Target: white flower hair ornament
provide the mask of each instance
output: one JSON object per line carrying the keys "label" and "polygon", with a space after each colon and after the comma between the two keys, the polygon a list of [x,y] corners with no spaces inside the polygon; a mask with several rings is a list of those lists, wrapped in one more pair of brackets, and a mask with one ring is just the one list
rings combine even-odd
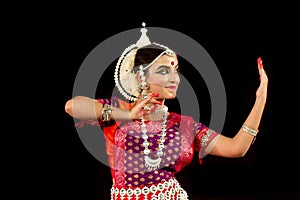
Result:
{"label": "white flower hair ornament", "polygon": [[[136,43],[129,46],[125,49],[119,58],[116,66],[114,76],[115,84],[120,92],[124,97],[130,101],[137,101],[141,93],[141,88],[146,85],[146,79],[142,77],[142,83],[139,83],[137,76],[133,69],[134,67],[134,62],[137,50],[150,44],[154,44],[165,49],[165,50],[150,63],[144,67],[142,65],[139,67],[141,76],[143,75],[143,71],[149,67],[158,59],[163,55],[166,54],[174,57],[175,53],[167,47],[153,42],[151,43],[147,35],[147,30],[145,27],[146,23],[142,23],[143,28],[140,29],[141,33],[142,33],[140,38]],[[148,96],[144,96],[141,98],[145,98]]]}

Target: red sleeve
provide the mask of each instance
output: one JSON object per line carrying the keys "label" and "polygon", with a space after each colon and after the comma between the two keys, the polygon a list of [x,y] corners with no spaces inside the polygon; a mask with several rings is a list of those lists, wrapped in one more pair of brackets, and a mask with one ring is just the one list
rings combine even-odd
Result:
{"label": "red sleeve", "polygon": [[198,122],[199,123],[195,123],[195,141],[194,139],[195,149],[197,151],[199,151],[199,160],[200,164],[202,162],[202,158],[207,155],[206,149],[208,145],[212,142],[215,137],[219,135],[220,134],[210,129],[204,125]]}

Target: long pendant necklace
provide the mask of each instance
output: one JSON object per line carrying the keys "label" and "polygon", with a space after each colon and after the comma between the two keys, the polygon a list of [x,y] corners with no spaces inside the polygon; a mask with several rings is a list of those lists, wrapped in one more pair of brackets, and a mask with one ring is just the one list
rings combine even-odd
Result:
{"label": "long pendant necklace", "polygon": [[167,128],[166,130],[167,123],[168,111],[168,107],[164,106],[163,111],[163,119],[161,133],[161,137],[158,145],[157,158],[152,158],[149,156],[150,150],[148,147],[149,145],[148,139],[147,130],[145,122],[143,118],[141,120],[141,127],[142,137],[144,140],[143,145],[145,149],[144,150],[144,157],[145,165],[150,171],[155,170],[159,168],[160,167],[161,159],[162,161],[161,156],[163,156],[163,150],[165,146],[164,143],[166,139],[166,134]]}

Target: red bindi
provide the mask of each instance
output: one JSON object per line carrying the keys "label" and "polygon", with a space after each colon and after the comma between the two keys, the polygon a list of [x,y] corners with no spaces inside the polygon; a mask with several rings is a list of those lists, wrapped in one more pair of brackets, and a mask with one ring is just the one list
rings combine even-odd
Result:
{"label": "red bindi", "polygon": [[171,61],[171,65],[173,66],[174,65],[174,61]]}

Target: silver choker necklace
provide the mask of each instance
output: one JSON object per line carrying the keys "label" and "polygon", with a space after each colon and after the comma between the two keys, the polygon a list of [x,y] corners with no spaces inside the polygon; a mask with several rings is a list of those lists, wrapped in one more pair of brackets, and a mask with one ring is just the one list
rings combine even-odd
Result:
{"label": "silver choker necklace", "polygon": [[162,134],[160,139],[159,142],[157,154],[157,158],[152,158],[149,156],[150,150],[148,147],[149,145],[147,131],[145,122],[143,118],[141,118],[141,127],[142,137],[144,140],[143,145],[145,148],[143,152],[144,152],[144,157],[145,165],[150,171],[155,170],[159,168],[160,167],[161,159],[162,161],[161,156],[163,156],[163,150],[165,146],[164,143],[166,139],[166,134],[167,128],[166,130],[167,123],[168,111],[168,107],[164,106],[163,111],[163,119],[161,133]]}

